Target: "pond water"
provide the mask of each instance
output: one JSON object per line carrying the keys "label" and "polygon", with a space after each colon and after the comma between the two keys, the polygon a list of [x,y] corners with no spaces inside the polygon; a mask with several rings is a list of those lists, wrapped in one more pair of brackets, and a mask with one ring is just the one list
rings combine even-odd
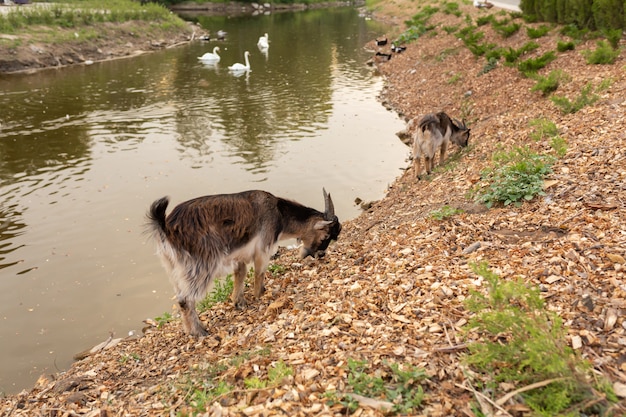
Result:
{"label": "pond water", "polygon": [[[405,125],[397,116],[385,110],[376,99],[383,84],[364,64],[371,54],[362,45],[385,31],[381,24],[362,18],[355,9],[346,8],[252,17],[198,17],[200,24],[215,33],[219,28],[229,33],[225,41],[197,42],[151,54],[87,66],[0,77],[0,373],[0,392],[12,393],[31,386],[39,375],[68,368],[74,354],[97,344],[113,333],[118,338],[142,327],[141,320],[173,311],[173,291],[155,253],[153,243],[144,236],[145,213],[153,200],[169,194],[172,206],[191,197],[260,188],[323,210],[322,186],[331,193],[339,219],[345,221],[360,214],[353,201],[358,197],[366,201],[379,199],[405,166],[409,150],[393,134]],[[243,60],[245,50],[250,52],[251,71],[235,77],[226,67]],[[196,58],[216,47],[221,48],[221,62],[211,67]],[[270,47],[265,55],[256,47],[258,37],[268,32]]]}

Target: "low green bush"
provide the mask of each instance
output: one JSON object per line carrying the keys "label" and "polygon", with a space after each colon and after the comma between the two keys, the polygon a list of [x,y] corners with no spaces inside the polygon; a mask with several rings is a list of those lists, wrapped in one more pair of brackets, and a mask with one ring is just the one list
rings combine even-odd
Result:
{"label": "low green bush", "polygon": [[506,62],[510,64],[514,63],[521,56],[539,48],[539,44],[533,41],[529,41],[520,48],[516,49],[509,47],[503,50],[502,54]]}
{"label": "low green bush", "polygon": [[479,189],[477,200],[491,208],[495,204],[511,205],[509,204],[521,205],[521,202],[531,200],[537,195],[543,195],[543,181],[545,176],[552,172],[551,168],[553,160],[550,156],[538,154],[526,147],[519,147],[509,152],[499,152],[493,155],[494,165],[482,171],[482,177],[488,184],[485,188]]}
{"label": "low green bush", "polygon": [[611,46],[612,48],[616,49],[619,47],[619,43],[621,39],[623,34],[623,30],[621,29],[607,29],[602,32],[604,36]]}
{"label": "low green bush", "polygon": [[504,38],[508,38],[518,32],[521,26],[520,24],[515,22],[511,23],[506,20],[502,22],[493,21],[492,25],[495,31],[500,34]]}
{"label": "low green bush", "polygon": [[469,352],[463,359],[474,372],[471,379],[477,381],[497,399],[506,393],[503,384],[533,388],[519,392],[518,397],[530,409],[533,416],[562,416],[603,415],[617,399],[609,383],[594,375],[591,364],[579,356],[568,344],[562,320],[557,314],[547,309],[539,289],[526,285],[521,279],[504,280],[491,270],[486,262],[471,265],[472,270],[485,280],[486,293],[472,291],[466,302],[466,307],[473,314],[468,323],[469,334],[478,336],[467,344]]}
{"label": "low green bush", "polygon": [[[402,364],[390,362],[384,362],[384,369],[379,372],[372,372],[367,362],[348,358],[347,363],[347,379],[346,384],[352,393],[370,398],[381,399],[391,404],[391,409],[384,410],[388,413],[411,414],[415,415],[420,408],[424,397],[424,392],[420,383],[428,378],[423,369],[410,364]],[[349,413],[355,412],[359,404],[351,398],[349,393],[345,394],[335,391],[324,394],[331,404],[339,403],[344,405]]]}
{"label": "low green bush", "polygon": [[590,84],[587,84],[581,91],[579,95],[573,102],[566,97],[562,96],[552,96],[551,99],[556,106],[559,107],[563,114],[570,114],[575,113],[584,107],[588,105],[592,104],[598,100],[600,97],[593,93],[592,88],[594,87]]}
{"label": "low green bush", "polygon": [[491,71],[497,67],[499,61],[498,58],[492,56],[488,58],[487,62],[479,72],[478,75],[479,76],[483,75]]}
{"label": "low green bush", "polygon": [[543,96],[547,96],[558,89],[559,86],[562,81],[566,81],[570,79],[569,75],[568,75],[561,70],[554,70],[549,73],[547,77],[540,76],[536,76],[535,78],[537,82],[531,89],[531,91],[540,91]]}
{"label": "low green bush", "polygon": [[558,41],[557,44],[557,51],[560,52],[564,52],[570,50],[574,50],[575,48],[575,43],[572,41]]}
{"label": "low green bush", "polygon": [[443,13],[446,14],[455,15],[453,16],[460,17],[463,13],[460,11],[458,3],[452,2],[448,2],[444,3]]}
{"label": "low green bush", "polygon": [[616,58],[620,55],[620,51],[612,48],[610,44],[606,41],[601,40],[597,42],[597,47],[594,51],[589,50],[583,51],[583,54],[586,58],[588,64],[611,64],[615,62]]}
{"label": "low green bush", "polygon": [[530,77],[555,59],[556,59],[556,54],[552,51],[550,51],[537,58],[531,58],[524,61],[519,62],[518,67],[519,71],[526,76]]}
{"label": "low green bush", "polygon": [[536,28],[528,27],[526,28],[527,34],[531,39],[536,39],[544,36],[552,29],[548,26],[546,25],[542,25]]}

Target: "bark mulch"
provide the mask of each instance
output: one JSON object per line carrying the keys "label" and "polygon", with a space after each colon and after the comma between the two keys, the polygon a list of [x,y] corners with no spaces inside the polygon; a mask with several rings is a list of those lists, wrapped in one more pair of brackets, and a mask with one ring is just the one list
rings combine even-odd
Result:
{"label": "bark mulch", "polygon": [[[571,77],[556,92],[573,100],[587,83],[610,85],[597,92],[599,100],[575,113],[565,115],[547,98],[530,90],[536,83],[513,67],[501,65],[479,76],[487,60],[474,57],[455,35],[448,35],[441,27],[464,24],[464,17],[436,13],[429,22],[438,25],[435,36],[427,34],[389,61],[373,64],[387,82],[380,101],[408,118],[441,109],[456,118],[464,117],[472,132],[469,149],[449,153],[449,162],[428,178],[418,181],[409,168],[390,188],[386,196],[353,221],[346,222],[339,240],[321,261],[301,260],[283,250],[275,262],[285,271],[268,274],[265,295],[256,302],[247,291],[249,307],[239,312],[229,302],[219,303],[200,316],[212,335],[199,341],[185,336],[177,319],[160,327],[150,323],[141,337],[121,340],[78,361],[68,371],[42,378],[33,389],[1,399],[2,416],[140,416],[202,414],[219,416],[238,415],[347,415],[346,404],[328,393],[348,394],[354,390],[354,381],[348,381],[350,360],[367,364],[370,374],[387,377],[390,363],[423,368],[427,378],[420,382],[426,396],[415,414],[431,416],[475,416],[471,404],[479,404],[461,356],[467,353],[466,328],[470,315],[464,304],[471,290],[484,290],[485,281],[472,271],[469,264],[484,261],[504,279],[520,278],[529,285],[539,287],[548,309],[557,313],[565,323],[568,344],[593,364],[595,371],[609,380],[621,397],[626,383],[626,183],[626,85],[623,55],[612,65],[588,65],[580,51],[595,48],[595,40],[583,41],[575,50],[561,53],[540,74],[559,68]],[[533,140],[531,120],[545,117],[557,124],[559,134],[567,143],[567,154],[557,158],[544,184],[544,194],[522,204],[488,208],[475,202],[471,191],[485,182],[480,172],[491,165],[493,152],[524,145],[540,153],[554,154],[547,139]],[[360,403],[353,416],[384,415],[385,399],[354,396]],[[506,40],[485,25],[485,41],[518,48],[529,40],[524,29]],[[293,371],[266,387],[250,386],[251,376],[265,382],[280,363]],[[532,57],[554,49],[561,36],[556,29],[536,40],[541,46]],[[529,415],[518,399],[501,406],[510,415]],[[440,221],[431,215],[445,205],[463,211]],[[203,402],[198,392],[211,392],[220,383],[232,388]],[[480,10],[461,4],[461,10],[475,18],[499,10]],[[614,415],[626,415],[624,403],[614,406]],[[404,19],[417,11],[407,0]],[[388,52],[389,45],[377,47],[372,39],[370,50]],[[508,415],[494,408],[490,415]]]}

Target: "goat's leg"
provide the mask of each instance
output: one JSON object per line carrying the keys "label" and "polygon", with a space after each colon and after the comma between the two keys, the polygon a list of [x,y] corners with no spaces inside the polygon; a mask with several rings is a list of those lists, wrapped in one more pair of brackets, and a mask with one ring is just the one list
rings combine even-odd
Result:
{"label": "goat's leg", "polygon": [[444,163],[446,155],[447,149],[447,142],[444,141],[442,144],[441,148],[439,165],[442,166]]}
{"label": "goat's leg", "polygon": [[413,166],[415,178],[419,179],[420,178],[421,170],[421,156],[415,155],[414,154],[413,161]]}
{"label": "goat's leg", "polygon": [[188,297],[186,298],[179,296],[178,298],[178,302],[181,313],[182,321],[184,330],[189,334],[195,337],[204,337],[208,335],[207,330],[202,326],[196,309],[194,300]]}
{"label": "goat's leg", "polygon": [[254,261],[255,274],[254,287],[254,295],[258,300],[265,291],[264,279],[267,266],[267,262],[266,257],[260,254],[256,254]]}
{"label": "goat's leg", "polygon": [[233,291],[231,295],[231,299],[237,309],[244,309],[246,306],[246,302],[243,294],[245,277],[246,277],[246,264],[242,262],[237,264],[234,273],[234,280]]}
{"label": "goat's leg", "polygon": [[425,156],[425,161],[426,171],[429,176],[432,172],[433,166],[433,158],[428,156]]}

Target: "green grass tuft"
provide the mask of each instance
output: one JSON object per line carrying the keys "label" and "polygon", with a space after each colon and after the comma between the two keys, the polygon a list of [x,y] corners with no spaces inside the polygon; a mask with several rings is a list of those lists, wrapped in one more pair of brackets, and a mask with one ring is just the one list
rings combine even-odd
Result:
{"label": "green grass tuft", "polygon": [[431,212],[430,217],[437,220],[443,220],[458,214],[463,213],[463,210],[448,205],[444,205],[439,209]]}

